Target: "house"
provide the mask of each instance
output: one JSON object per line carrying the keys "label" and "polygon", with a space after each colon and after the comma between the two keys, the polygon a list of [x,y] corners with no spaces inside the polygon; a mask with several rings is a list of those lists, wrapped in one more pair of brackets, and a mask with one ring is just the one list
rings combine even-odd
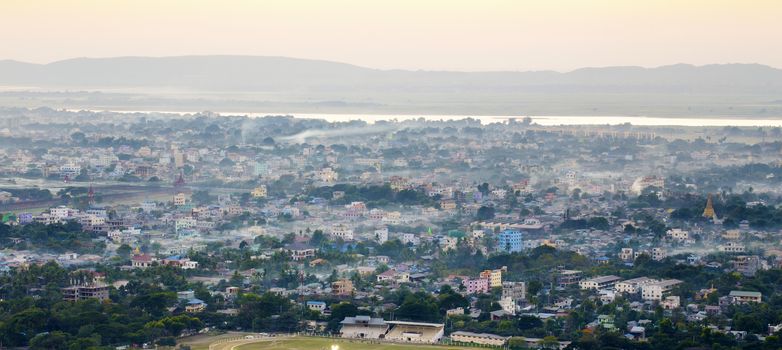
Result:
{"label": "house", "polygon": [[131,267],[134,268],[144,269],[150,267],[157,260],[150,255],[146,254],[136,254],[131,257]]}
{"label": "house", "polygon": [[308,245],[303,243],[296,242],[291,244],[287,245],[285,249],[289,251],[291,255],[291,258],[295,261],[305,260],[314,257],[316,254],[316,249]]}
{"label": "house", "polygon": [[191,298],[193,299],[189,299],[185,307],[185,311],[189,313],[198,313],[204,311],[206,308],[207,304],[201,300],[196,298]]}
{"label": "house", "polygon": [[386,282],[388,281],[396,283],[406,283],[410,282],[410,277],[409,273],[405,272],[398,272],[393,269],[391,269],[377,275],[377,282]]}
{"label": "house", "polygon": [[162,265],[178,267],[182,269],[194,269],[198,268],[198,261],[193,261],[188,258],[184,258],[178,255],[174,255],[166,258],[162,260]]}
{"label": "house", "polygon": [[306,304],[307,309],[314,311],[317,311],[323,313],[326,309],[326,303],[322,301],[307,301]]}

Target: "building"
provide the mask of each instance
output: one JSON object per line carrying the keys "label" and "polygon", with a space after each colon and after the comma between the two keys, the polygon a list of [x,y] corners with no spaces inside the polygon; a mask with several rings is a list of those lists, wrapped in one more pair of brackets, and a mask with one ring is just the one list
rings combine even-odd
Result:
{"label": "building", "polygon": [[134,268],[144,269],[150,267],[156,260],[151,255],[145,254],[136,254],[131,257],[131,267]]}
{"label": "building", "polygon": [[620,260],[625,261],[631,261],[635,259],[634,250],[631,248],[622,248],[621,251],[618,256]]}
{"label": "building", "polygon": [[384,243],[389,240],[388,239],[389,235],[389,231],[387,227],[383,227],[385,228],[378,229],[374,231],[375,238],[376,242],[380,244]]}
{"label": "building", "polygon": [[314,311],[317,311],[323,313],[326,309],[326,303],[322,301],[307,301],[306,304],[307,309]]}
{"label": "building", "polygon": [[664,249],[659,247],[656,247],[652,249],[651,254],[651,258],[656,261],[660,261],[665,259],[667,257],[667,253]]}
{"label": "building", "polygon": [[718,246],[718,251],[728,253],[734,254],[737,253],[744,253],[746,249],[745,246],[734,242],[727,242],[726,244]]}
{"label": "building", "polygon": [[188,258],[184,258],[178,255],[174,255],[166,258],[162,260],[162,265],[178,267],[182,269],[194,269],[198,268],[198,261],[193,261]]}
{"label": "building", "polygon": [[465,287],[467,294],[484,293],[490,293],[490,282],[488,278],[478,278],[476,279],[465,279],[462,283]]}
{"label": "building", "polygon": [[296,261],[304,260],[315,257],[316,253],[316,249],[313,247],[303,243],[293,243],[285,247],[290,253],[293,260]]}
{"label": "building", "polygon": [[515,301],[522,300],[526,299],[526,282],[502,282],[502,298],[510,298]]}
{"label": "building", "polygon": [[689,232],[681,229],[679,228],[674,228],[666,231],[666,234],[670,239],[678,241],[684,241],[688,239],[689,239]]}
{"label": "building", "polygon": [[354,238],[354,231],[346,225],[342,224],[338,224],[333,226],[329,234],[333,238],[337,239],[341,239],[345,241],[352,241]]}
{"label": "building", "polygon": [[610,275],[608,276],[601,276],[588,279],[580,281],[579,285],[581,289],[595,289],[593,290],[612,288],[621,278],[617,276]]}
{"label": "building", "polygon": [[89,284],[79,285],[61,288],[61,293],[64,301],[69,301],[73,302],[81,300],[92,299],[96,299],[100,301],[109,300],[109,289],[107,285],[96,283],[91,283]]}
{"label": "building", "polygon": [[642,294],[642,298],[645,300],[659,301],[662,300],[664,295],[671,290],[677,285],[681,284],[682,281],[674,279],[666,279],[653,283],[647,284],[641,287]]}
{"label": "building", "polygon": [[762,293],[758,292],[746,291],[731,291],[729,294],[730,303],[734,304],[757,303],[762,303]]}
{"label": "building", "polygon": [[383,318],[373,318],[369,316],[356,316],[354,317],[347,317],[341,322],[340,335],[344,338],[373,339],[380,339],[384,338],[389,329],[389,326]]}
{"label": "building", "polygon": [[351,296],[354,290],[353,282],[349,279],[341,279],[336,281],[331,284],[332,294],[338,296]]}
{"label": "building", "polygon": [[188,300],[187,304],[185,306],[185,311],[189,313],[198,313],[204,311],[208,305],[203,301],[197,298],[193,298]]}
{"label": "building", "polygon": [[508,341],[509,337],[505,337],[493,334],[485,333],[476,333],[461,331],[453,332],[450,336],[451,340],[455,342],[468,343],[473,343],[483,345],[502,346]]}
{"label": "building", "polygon": [[681,303],[680,302],[680,297],[678,296],[667,296],[660,302],[660,306],[664,309],[668,310],[672,310],[680,307]]}
{"label": "building", "polygon": [[444,324],[426,323],[415,322],[395,321],[387,321],[391,326],[384,338],[391,341],[413,343],[436,344],[444,337]]}
{"label": "building", "polygon": [[446,252],[450,250],[456,250],[458,241],[458,237],[445,236],[440,239],[440,245],[442,250]]}
{"label": "building", "polygon": [[762,267],[760,257],[755,255],[747,256],[742,255],[736,257],[732,262],[735,270],[741,274],[748,277],[753,277],[757,272]]}
{"label": "building", "polygon": [[410,274],[406,272],[398,272],[395,270],[391,269],[377,275],[377,281],[380,282],[406,283],[410,282]]}
{"label": "building", "polygon": [[634,294],[640,292],[642,287],[645,285],[658,282],[658,280],[645,277],[639,277],[623,281],[617,282],[614,287],[616,292],[621,293],[627,293]]}
{"label": "building", "polygon": [[485,278],[489,280],[489,287],[491,288],[498,287],[502,287],[502,277],[503,269],[495,269],[493,270],[486,270],[482,271],[479,275],[480,278]]}
{"label": "building", "polygon": [[185,193],[181,193],[181,192],[174,195],[173,200],[173,204],[177,206],[182,206],[186,205],[187,199],[187,197]]}
{"label": "building", "polygon": [[562,270],[557,273],[557,279],[556,277],[558,287],[563,288],[567,288],[568,286],[575,285],[579,283],[582,277],[582,271],[576,270]]}
{"label": "building", "polygon": [[497,250],[501,252],[508,253],[521,252],[523,247],[522,238],[523,235],[521,231],[513,230],[506,229],[499,234],[498,239],[498,245]]}
{"label": "building", "polygon": [[265,185],[261,185],[255,188],[252,190],[251,195],[254,198],[265,198],[267,195],[267,189]]}

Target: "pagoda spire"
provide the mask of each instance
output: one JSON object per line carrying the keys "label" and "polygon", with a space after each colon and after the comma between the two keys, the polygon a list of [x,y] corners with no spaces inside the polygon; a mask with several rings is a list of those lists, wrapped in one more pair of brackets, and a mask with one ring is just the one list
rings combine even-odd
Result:
{"label": "pagoda spire", "polygon": [[712,218],[715,216],[715,212],[713,208],[712,195],[708,194],[706,206],[703,212],[702,216],[708,218]]}

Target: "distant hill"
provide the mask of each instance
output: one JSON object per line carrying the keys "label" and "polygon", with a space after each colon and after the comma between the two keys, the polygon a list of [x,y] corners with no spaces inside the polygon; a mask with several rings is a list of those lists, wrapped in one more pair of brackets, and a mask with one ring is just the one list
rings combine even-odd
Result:
{"label": "distant hill", "polygon": [[140,110],[198,111],[207,110],[236,112],[422,114],[521,115],[632,115],[782,118],[782,70],[758,64],[731,64],[698,66],[679,64],[654,68],[628,67],[583,68],[569,72],[541,71],[460,72],[440,71],[382,70],[335,62],[277,57],[242,56],[183,56],[153,58],[149,57],[77,58],[42,65],[0,60],[0,106]]}
{"label": "distant hill", "polygon": [[277,57],[245,56],[182,56],[154,58],[148,57],[77,58],[41,65],[6,60],[0,62],[0,85],[20,86],[84,88],[176,88],[218,92],[342,92],[365,91],[391,93],[447,93],[451,92],[466,93],[572,93],[577,92],[626,93],[630,92],[645,93],[782,93],[782,70],[758,64],[732,64],[697,66],[681,64],[652,68],[626,67],[585,68],[563,73],[548,71],[520,72],[469,72],[381,70],[334,62]]}

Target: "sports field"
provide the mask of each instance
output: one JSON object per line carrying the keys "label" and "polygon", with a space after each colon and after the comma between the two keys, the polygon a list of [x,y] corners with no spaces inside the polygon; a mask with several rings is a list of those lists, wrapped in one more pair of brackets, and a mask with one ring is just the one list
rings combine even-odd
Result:
{"label": "sports field", "polygon": [[[314,338],[300,338],[296,339],[287,339],[257,342],[238,346],[235,350],[329,350],[333,349],[346,350],[405,350],[420,349],[443,350],[459,350],[468,349],[463,347],[443,346],[395,344],[390,344],[386,343],[378,344],[354,342],[338,339]],[[336,345],[339,348],[331,348]]]}
{"label": "sports field", "polygon": [[[343,350],[409,350],[418,349],[441,350],[474,350],[477,348],[471,348],[452,346],[416,345],[412,344],[367,343],[337,339],[305,337],[296,337],[294,338],[286,338],[263,340],[237,345],[228,349],[233,350],[330,350],[334,349]],[[336,345],[336,348],[331,347]]]}

